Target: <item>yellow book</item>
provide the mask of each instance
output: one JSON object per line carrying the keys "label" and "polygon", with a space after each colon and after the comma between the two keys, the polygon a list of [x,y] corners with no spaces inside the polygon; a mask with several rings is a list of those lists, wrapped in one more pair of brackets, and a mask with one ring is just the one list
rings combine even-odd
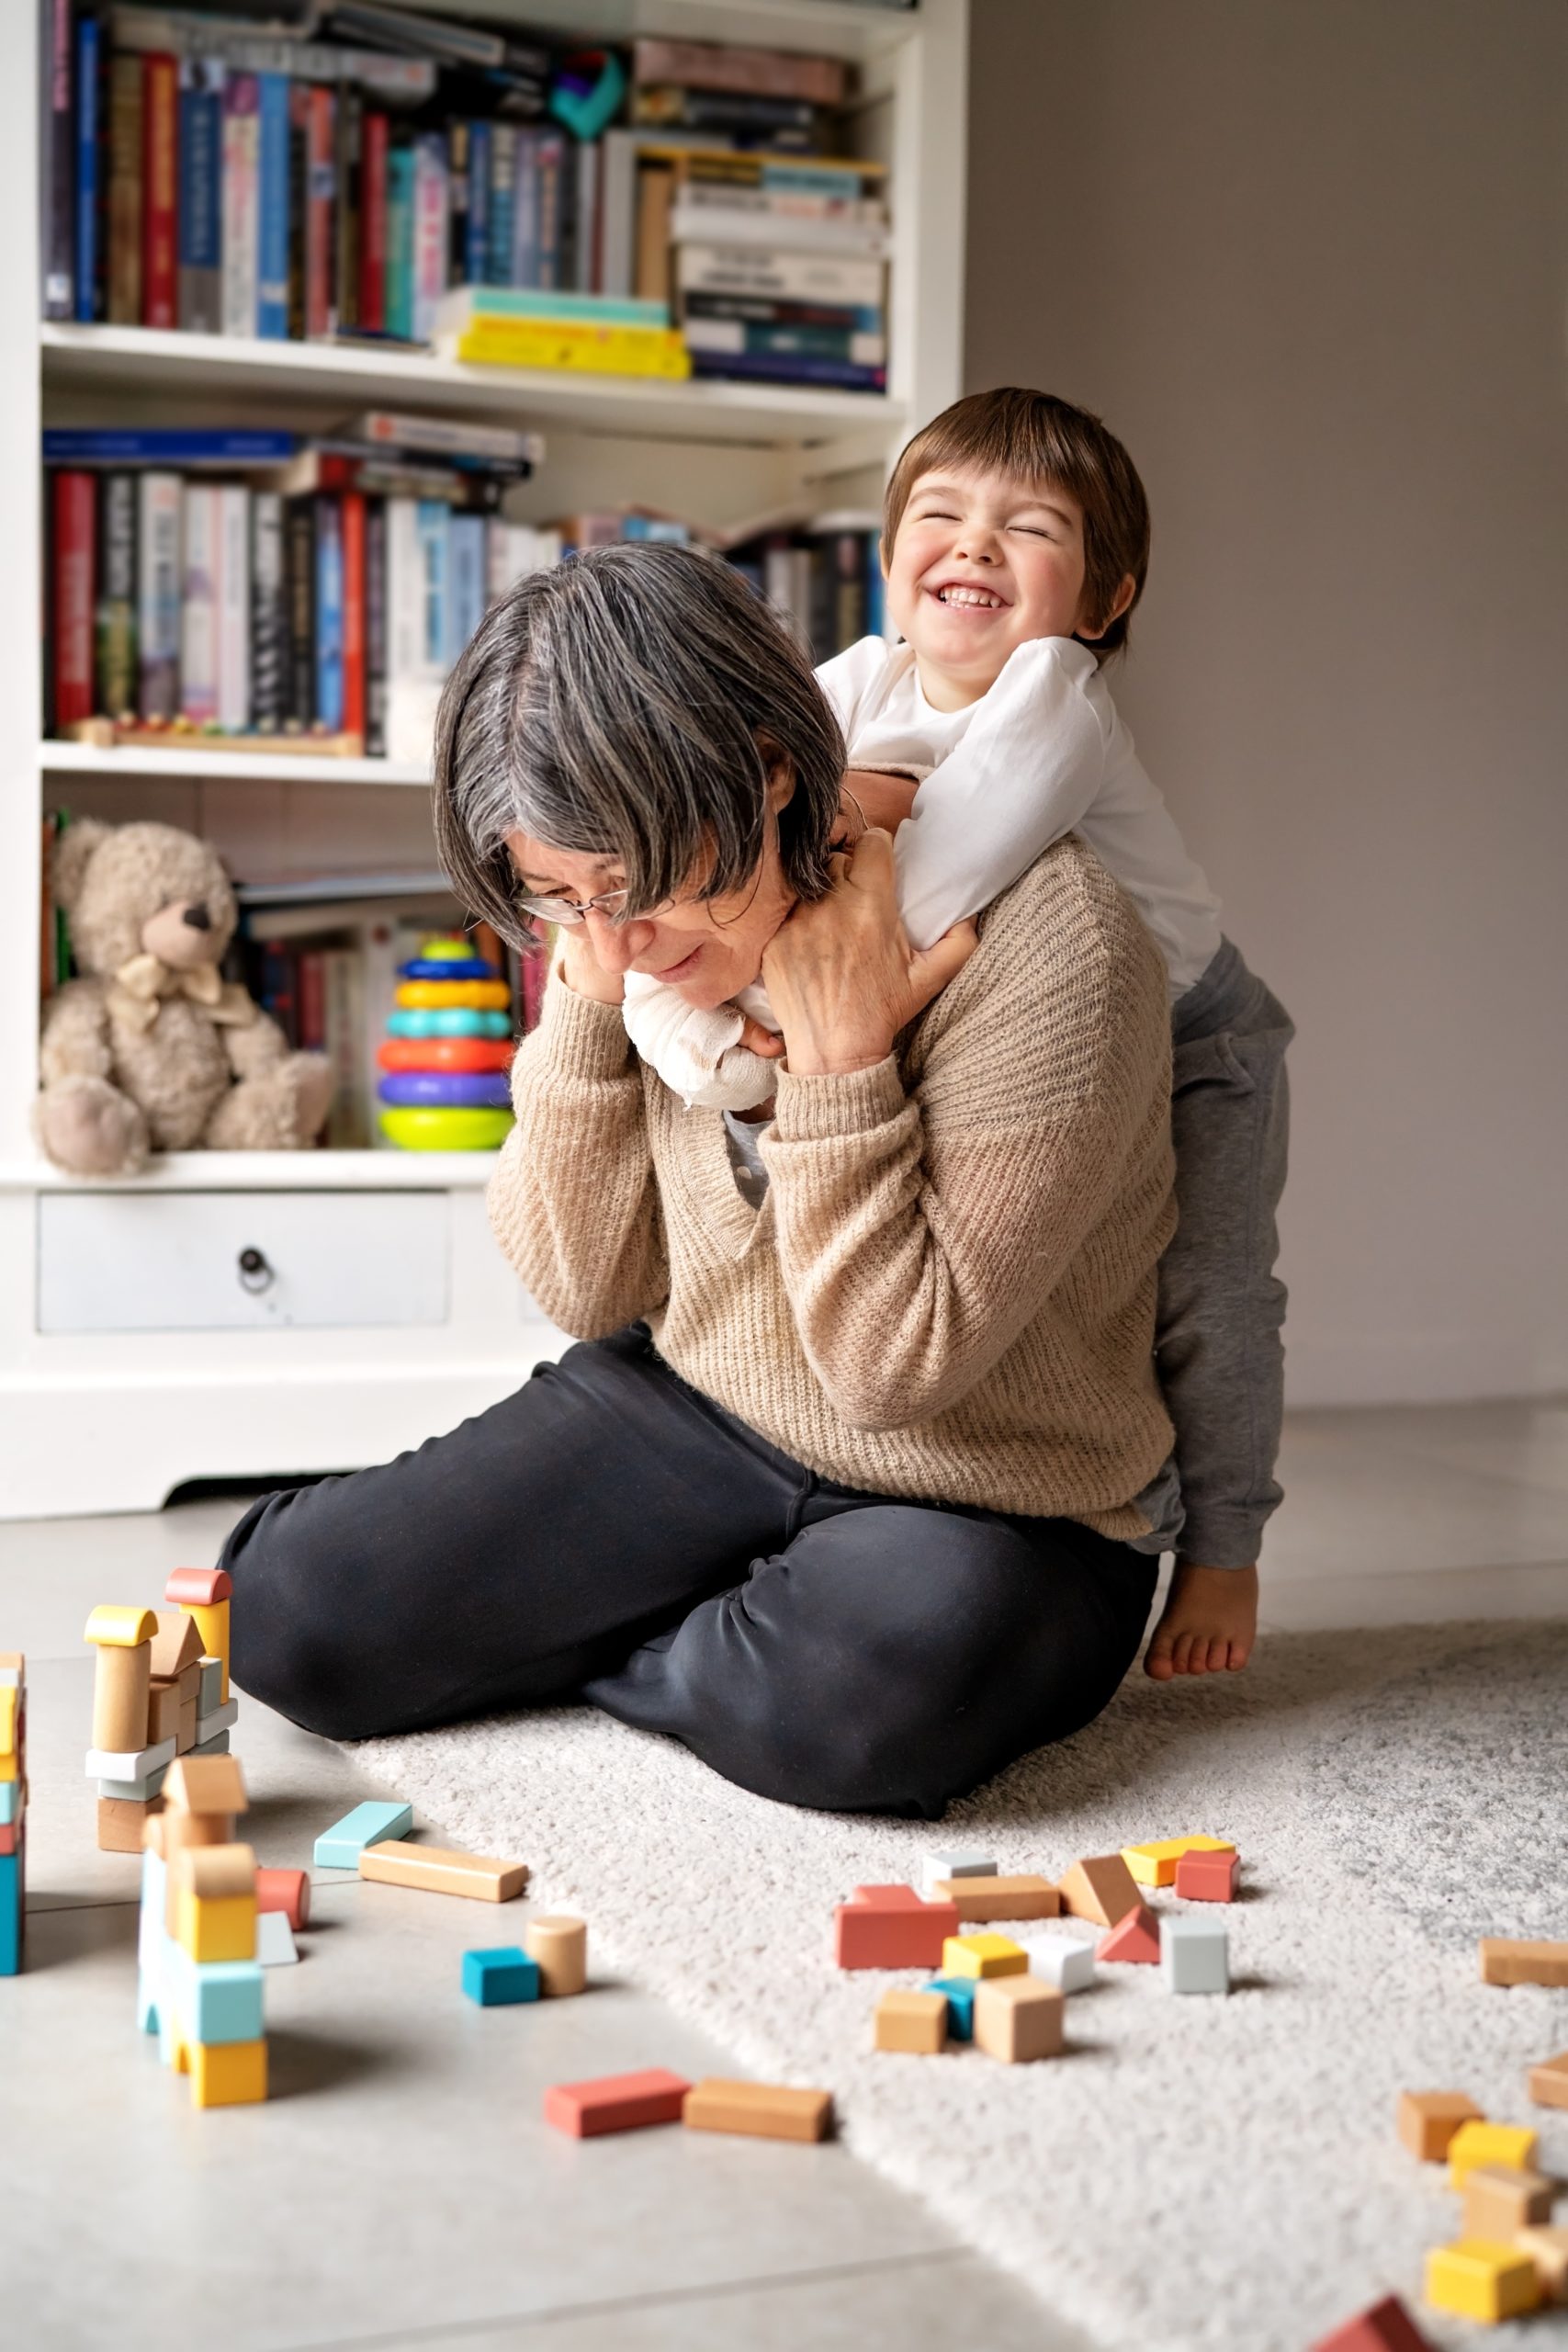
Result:
{"label": "yellow book", "polygon": [[454,336],[438,338],[439,356],[474,364],[619,374],[683,379],[691,374],[691,358],[681,334],[671,330],[540,320],[536,322],[509,320],[475,320]]}

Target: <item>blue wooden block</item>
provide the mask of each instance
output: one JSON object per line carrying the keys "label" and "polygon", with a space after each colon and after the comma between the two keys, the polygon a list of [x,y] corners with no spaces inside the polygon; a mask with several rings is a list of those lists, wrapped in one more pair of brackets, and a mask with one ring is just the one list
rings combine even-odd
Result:
{"label": "blue wooden block", "polygon": [[20,1792],[22,1784],[19,1779],[0,1783],[0,1826],[13,1824],[18,1817],[20,1806]]}
{"label": "blue wooden block", "polygon": [[255,1962],[195,1963],[176,1946],[170,1989],[186,2039],[205,2045],[259,2040],[265,2035],[263,1968]]}
{"label": "blue wooden block", "polygon": [[468,1951],[462,1955],[462,1991],[479,2006],[498,2006],[536,2001],[540,1997],[540,1973],[537,1964],[517,1947]]}
{"label": "blue wooden block", "polygon": [[384,1840],[394,1840],[407,1837],[412,1828],[412,1809],[410,1804],[373,1801],[363,1803],[315,1839],[313,1864],[318,1868],[337,1868],[356,1871],[360,1854],[366,1848]]}
{"label": "blue wooden block", "polygon": [[931,1981],[921,1989],[944,1995],[948,2005],[948,2033],[953,2041],[970,2041],[973,2038],[973,2013],[977,1980],[953,1978],[941,1978]]}
{"label": "blue wooden block", "polygon": [[0,1976],[15,1975],[19,1972],[21,1956],[23,1886],[19,1855],[0,1856]]}

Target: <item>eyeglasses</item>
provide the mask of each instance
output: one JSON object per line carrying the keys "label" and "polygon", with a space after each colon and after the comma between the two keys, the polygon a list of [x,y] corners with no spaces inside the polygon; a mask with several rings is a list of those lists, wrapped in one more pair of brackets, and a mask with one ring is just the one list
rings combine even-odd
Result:
{"label": "eyeglasses", "polygon": [[572,927],[581,924],[591,910],[600,911],[611,924],[619,926],[628,919],[626,906],[630,891],[625,887],[581,901],[558,896],[518,895],[513,903],[522,913],[545,923]]}

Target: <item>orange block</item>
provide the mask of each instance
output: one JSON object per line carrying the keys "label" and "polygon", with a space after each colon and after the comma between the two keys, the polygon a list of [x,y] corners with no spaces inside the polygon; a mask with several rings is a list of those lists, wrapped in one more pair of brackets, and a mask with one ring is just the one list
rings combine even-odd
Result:
{"label": "orange block", "polygon": [[1139,1903],[1098,1944],[1095,1956],[1100,1961],[1157,1964],[1161,1956],[1159,1928],[1155,1915],[1147,1905]]}
{"label": "orange block", "polygon": [[1075,1861],[1059,1884],[1063,1905],[1072,1915],[1111,1928],[1141,1902],[1138,1888],[1121,1853]]}
{"label": "orange block", "polygon": [[832,2095],[825,2090],[800,2089],[720,2078],[705,2078],[686,2094],[682,2120],[688,2128],[797,2142],[814,2142],[827,2138],[833,2121]]}
{"label": "orange block", "polygon": [[552,2086],[544,2093],[544,2120],[569,2135],[581,2138],[682,2120],[683,2103],[692,2086],[684,2078],[660,2067]]}
{"label": "orange block", "polygon": [[1402,2144],[1421,2161],[1440,2162],[1447,2158],[1450,2142],[1464,2122],[1485,2120],[1483,2110],[1465,2094],[1451,2090],[1401,2094],[1397,2110],[1397,2132]]}
{"label": "orange block", "polygon": [[1419,2330],[1398,2297],[1391,2294],[1312,2346],[1310,2352],[1434,2352],[1428,2338]]}
{"label": "orange block", "polygon": [[944,1939],[958,1934],[960,1911],[953,1902],[925,1903],[910,1887],[856,1889],[856,1899],[836,1907],[834,1958],[842,1969],[940,1969]]}

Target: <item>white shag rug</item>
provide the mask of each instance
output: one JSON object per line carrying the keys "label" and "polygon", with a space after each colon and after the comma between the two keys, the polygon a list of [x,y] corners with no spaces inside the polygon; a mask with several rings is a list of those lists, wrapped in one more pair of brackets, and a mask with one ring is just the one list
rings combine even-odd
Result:
{"label": "white shag rug", "polygon": [[[355,1758],[468,1846],[527,1860],[535,1896],[586,1916],[597,1960],[702,2024],[757,2076],[831,2087],[849,2143],[1110,2352],[1298,2352],[1382,2292],[1397,2289],[1418,2313],[1425,2250],[1458,2234],[1458,2199],[1394,2139],[1400,2089],[1461,2086],[1494,2117],[1537,2126],[1543,2169],[1568,2176],[1568,2116],[1528,2105],[1525,2067],[1568,2046],[1568,1991],[1482,1986],[1475,1946],[1482,1933],[1568,1937],[1568,1623],[1509,1623],[1268,1638],[1244,1675],[1170,1687],[1132,1675],[1107,1713],[1072,1741],[1029,1757],[933,1826],[797,1812],[742,1793],[672,1745],[575,1707],[361,1745]],[[1244,1897],[1228,1913],[1235,1989],[1228,1998],[1171,1997],[1151,1967],[1115,1968],[1068,2004],[1069,2052],[1060,2060],[1009,2068],[967,2049],[935,2059],[874,2053],[869,2020],[879,1991],[920,1976],[840,1973],[829,1958],[831,1910],[857,1883],[916,1880],[922,1849],[943,1844],[994,1847],[1002,1870],[1060,1873],[1077,1857],[1194,1829],[1230,1837],[1243,1854]],[[1522,2323],[1530,2346],[1568,2346],[1568,2313]],[[1483,2331],[1420,2313],[1437,2345],[1469,2346]]]}

